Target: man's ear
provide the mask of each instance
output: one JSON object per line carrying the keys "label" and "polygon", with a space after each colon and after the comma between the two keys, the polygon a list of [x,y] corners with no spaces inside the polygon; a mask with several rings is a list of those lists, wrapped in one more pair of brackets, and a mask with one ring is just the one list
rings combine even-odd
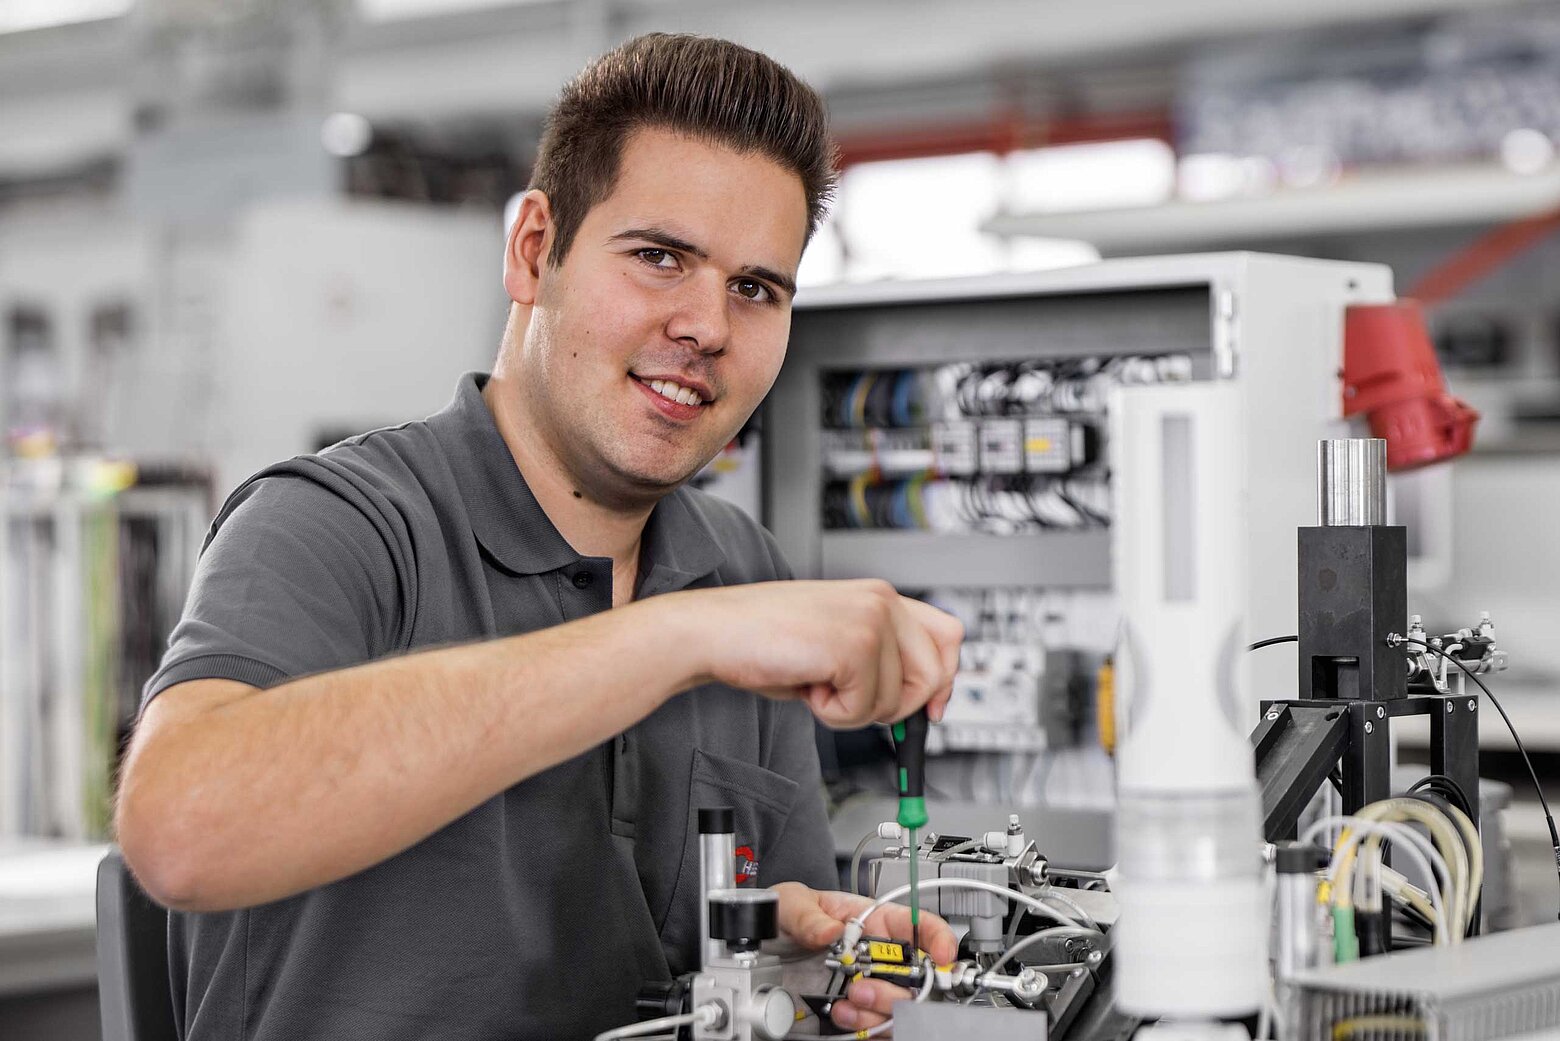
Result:
{"label": "man's ear", "polygon": [[554,238],[550,202],[544,192],[532,188],[523,195],[515,221],[509,230],[504,263],[504,286],[511,299],[519,304],[532,305],[537,301],[541,274]]}

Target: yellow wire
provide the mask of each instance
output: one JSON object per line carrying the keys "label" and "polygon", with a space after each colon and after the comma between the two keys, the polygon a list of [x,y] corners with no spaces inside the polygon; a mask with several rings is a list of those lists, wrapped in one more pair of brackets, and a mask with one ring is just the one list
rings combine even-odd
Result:
{"label": "yellow wire", "polygon": [[1334,1025],[1331,1032],[1332,1041],[1345,1041],[1355,1033],[1371,1030],[1409,1032],[1422,1034],[1425,1030],[1424,1022],[1420,1019],[1404,1015],[1367,1015],[1342,1020]]}
{"label": "yellow wire", "polygon": [[860,427],[866,427],[865,408],[868,395],[877,378],[877,374],[873,371],[862,375],[858,380],[851,405],[852,414],[855,426]]}
{"label": "yellow wire", "polygon": [[849,487],[851,504],[860,527],[867,528],[872,526],[872,519],[865,493],[865,489],[872,480],[872,473],[862,473],[853,478]]}

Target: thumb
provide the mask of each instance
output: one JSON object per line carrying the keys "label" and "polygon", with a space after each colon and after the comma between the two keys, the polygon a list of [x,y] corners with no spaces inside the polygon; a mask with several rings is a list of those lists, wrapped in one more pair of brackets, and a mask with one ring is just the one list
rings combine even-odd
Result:
{"label": "thumb", "polygon": [[787,924],[787,931],[795,942],[810,949],[824,949],[839,938],[844,929],[844,923],[823,911],[816,901],[807,901]]}

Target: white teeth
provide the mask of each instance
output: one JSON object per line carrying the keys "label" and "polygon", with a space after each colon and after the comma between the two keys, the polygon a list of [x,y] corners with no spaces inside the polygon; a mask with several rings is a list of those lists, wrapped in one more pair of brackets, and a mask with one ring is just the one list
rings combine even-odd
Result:
{"label": "white teeth", "polygon": [[697,405],[702,404],[702,399],[697,392],[679,385],[672,381],[655,379],[648,381],[648,386],[662,396],[686,405]]}

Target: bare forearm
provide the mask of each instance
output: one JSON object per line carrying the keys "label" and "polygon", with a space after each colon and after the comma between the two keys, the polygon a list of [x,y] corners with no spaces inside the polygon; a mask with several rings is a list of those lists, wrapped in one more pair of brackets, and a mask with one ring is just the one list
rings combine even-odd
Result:
{"label": "bare forearm", "polygon": [[362,870],[413,844],[512,784],[579,754],[637,722],[673,694],[696,682],[687,656],[667,652],[681,644],[679,600],[668,596],[523,636],[415,654],[305,678],[161,721],[132,749],[121,794],[121,839],[133,866],[156,862],[165,885],[161,898],[189,909],[214,910],[278,899]]}

